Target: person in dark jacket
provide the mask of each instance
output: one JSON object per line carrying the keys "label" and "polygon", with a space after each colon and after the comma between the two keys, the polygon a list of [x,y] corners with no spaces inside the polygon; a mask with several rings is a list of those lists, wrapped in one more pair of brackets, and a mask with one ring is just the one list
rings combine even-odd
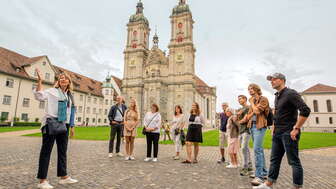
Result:
{"label": "person in dark jacket", "polygon": [[[277,90],[275,100],[274,128],[272,132],[273,137],[272,142],[272,146],[270,162],[270,167],[267,180],[265,183],[253,188],[258,189],[271,189],[272,186],[276,181],[278,177],[282,159],[285,153],[289,164],[292,168],[293,174],[293,185],[295,189],[302,188],[303,182],[303,170],[299,156],[299,141],[302,127],[310,114],[310,109],[303,100],[298,92],[285,86],[286,78],[282,73],[276,73],[267,77],[267,78],[271,83],[272,87]],[[298,110],[300,113],[298,116]]]}
{"label": "person in dark jacket", "polygon": [[117,136],[116,148],[115,151],[118,157],[119,156],[123,156],[123,155],[120,151],[121,139],[123,131],[124,121],[124,115],[127,108],[125,104],[124,106],[124,101],[122,96],[118,96],[116,100],[117,100],[117,104],[113,105],[110,110],[108,116],[110,123],[111,129],[110,133],[109,150],[109,155],[107,155],[111,158],[113,157],[113,153],[114,143],[115,136]]}

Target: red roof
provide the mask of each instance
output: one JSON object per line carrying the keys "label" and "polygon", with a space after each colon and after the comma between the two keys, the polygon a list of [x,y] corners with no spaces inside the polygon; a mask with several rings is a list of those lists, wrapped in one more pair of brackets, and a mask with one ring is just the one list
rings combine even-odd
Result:
{"label": "red roof", "polygon": [[305,93],[325,93],[336,92],[336,87],[334,87],[322,84],[317,84],[309,88],[302,92]]}
{"label": "red roof", "polygon": [[196,90],[202,95],[206,94],[215,95],[213,90],[212,90],[213,88],[208,86],[204,81],[197,76],[195,74],[194,78],[196,82]]}

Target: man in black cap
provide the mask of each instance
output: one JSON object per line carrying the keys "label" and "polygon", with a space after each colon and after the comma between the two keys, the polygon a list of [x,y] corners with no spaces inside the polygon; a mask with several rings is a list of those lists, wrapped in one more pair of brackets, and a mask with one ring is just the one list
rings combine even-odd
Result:
{"label": "man in black cap", "polygon": [[[274,128],[273,132],[272,147],[269,172],[267,182],[252,188],[257,189],[271,189],[274,182],[275,183],[278,177],[282,159],[285,153],[287,157],[289,165],[292,167],[293,185],[295,189],[302,188],[303,182],[303,169],[299,157],[299,142],[301,130],[310,113],[310,109],[303,100],[298,92],[285,86],[286,78],[282,73],[276,73],[266,77],[271,83],[272,87],[277,90],[275,100]],[[298,118],[298,110],[301,112]]]}

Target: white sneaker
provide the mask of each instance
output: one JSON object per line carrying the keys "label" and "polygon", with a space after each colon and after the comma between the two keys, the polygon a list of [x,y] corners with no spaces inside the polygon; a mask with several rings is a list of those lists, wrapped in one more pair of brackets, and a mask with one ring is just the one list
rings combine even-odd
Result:
{"label": "white sneaker", "polygon": [[152,160],[152,159],[148,157],[143,160],[146,162],[148,162]]}
{"label": "white sneaker", "polygon": [[125,161],[131,160],[130,157],[126,156],[125,159]]}
{"label": "white sneaker", "polygon": [[264,183],[264,180],[261,179],[257,177],[255,177],[251,182],[252,185],[257,186],[258,186]]}
{"label": "white sneaker", "polygon": [[157,162],[159,160],[157,158],[153,158],[153,162]]}
{"label": "white sneaker", "polygon": [[108,156],[110,158],[114,157],[113,156],[113,153],[109,153]]}
{"label": "white sneaker", "polygon": [[258,186],[254,186],[253,189],[271,189],[273,188],[268,186],[264,183]]}
{"label": "white sneaker", "polygon": [[42,189],[53,189],[54,187],[47,182],[49,181],[45,181],[43,182],[38,184],[37,187],[37,188]]}
{"label": "white sneaker", "polygon": [[120,152],[119,153],[118,151],[117,156],[121,157],[125,156]]}
{"label": "white sneaker", "polygon": [[74,179],[73,179],[70,177],[69,177],[65,179],[61,179],[59,182],[59,184],[73,184],[78,182],[78,180]]}
{"label": "white sneaker", "polygon": [[238,166],[230,164],[231,165],[226,166],[226,168],[238,168]]}
{"label": "white sneaker", "polygon": [[135,157],[133,156],[128,157],[131,159],[129,160],[135,160]]}

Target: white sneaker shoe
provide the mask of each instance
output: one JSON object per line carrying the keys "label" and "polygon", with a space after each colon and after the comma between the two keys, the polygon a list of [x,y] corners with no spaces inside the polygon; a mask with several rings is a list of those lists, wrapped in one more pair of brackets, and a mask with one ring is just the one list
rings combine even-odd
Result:
{"label": "white sneaker shoe", "polygon": [[78,180],[74,179],[73,179],[70,177],[69,177],[65,179],[61,179],[59,182],[59,184],[73,184],[78,182]]}
{"label": "white sneaker shoe", "polygon": [[37,188],[42,189],[53,189],[54,187],[47,182],[49,181],[45,181],[43,182],[38,184],[37,187]]}
{"label": "white sneaker shoe", "polygon": [[125,157],[125,161],[131,160],[130,157],[126,156],[128,157]]}
{"label": "white sneaker shoe", "polygon": [[271,189],[273,188],[268,186],[264,183],[258,186],[254,186],[253,189]]}
{"label": "white sneaker shoe", "polygon": [[230,164],[231,165],[226,166],[226,168],[238,168],[238,166]]}
{"label": "white sneaker shoe", "polygon": [[261,179],[257,177],[255,177],[251,182],[252,185],[257,186],[258,186],[264,183],[264,180]]}
{"label": "white sneaker shoe", "polygon": [[125,156],[120,152],[119,153],[118,151],[117,156],[121,157]]}
{"label": "white sneaker shoe", "polygon": [[152,160],[152,159],[148,157],[143,160],[146,162],[148,162]]}
{"label": "white sneaker shoe", "polygon": [[153,158],[153,162],[157,162],[159,160],[157,158]]}
{"label": "white sneaker shoe", "polygon": [[133,156],[128,157],[131,159],[129,160],[135,160],[135,157]]}
{"label": "white sneaker shoe", "polygon": [[114,157],[113,156],[113,153],[109,153],[108,156],[110,158]]}

